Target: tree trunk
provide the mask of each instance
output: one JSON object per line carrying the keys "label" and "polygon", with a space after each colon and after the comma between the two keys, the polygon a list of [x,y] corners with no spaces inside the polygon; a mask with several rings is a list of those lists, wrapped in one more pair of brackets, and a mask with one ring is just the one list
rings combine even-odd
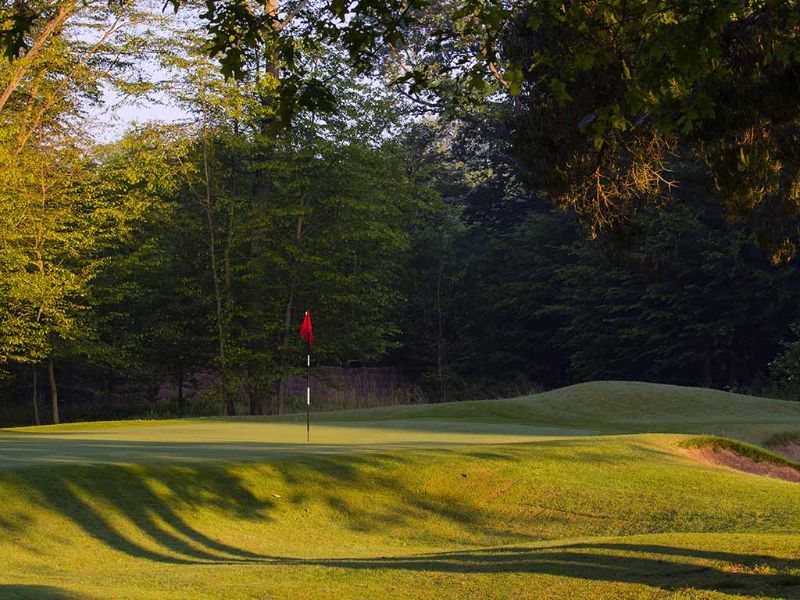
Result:
{"label": "tree trunk", "polygon": [[38,375],[37,370],[35,365],[33,366],[32,391],[32,397],[34,420],[34,424],[38,426],[41,424],[40,419],[37,400],[38,396]]}
{"label": "tree trunk", "polygon": [[279,382],[278,387],[278,415],[285,415],[285,379],[284,372]]}
{"label": "tree trunk", "polygon": [[285,414],[286,398],[286,378],[284,375],[281,379],[278,385],[278,414],[281,415]]}
{"label": "tree trunk", "polygon": [[[225,299],[225,307],[226,315],[230,315],[233,309],[233,304],[231,278],[231,252],[234,242],[234,205],[238,198],[238,179],[239,173],[238,162],[236,152],[232,152],[231,179],[231,199],[228,203],[226,242],[223,251],[223,280],[224,284],[223,291]],[[238,119],[234,123],[234,136],[238,142],[240,135]]]}
{"label": "tree trunk", "polygon": [[[272,190],[266,165],[272,154],[272,149],[267,142],[272,134],[272,129],[275,121],[274,117],[263,117],[259,124],[259,134],[256,143],[254,178],[252,191],[253,213],[252,226],[250,232],[250,247],[251,263],[255,271],[252,275],[257,280],[264,280],[260,262],[266,246],[264,226]],[[250,329],[255,330],[262,329],[266,318],[264,305],[257,288],[248,305],[250,316]],[[248,381],[251,415],[263,414],[269,391],[254,389],[253,381]],[[278,56],[273,52],[265,57],[264,69],[266,74],[275,80],[279,78]],[[275,28],[280,27],[277,21],[278,9],[278,0],[264,0],[264,9],[266,16],[270,18]],[[272,96],[264,95],[258,99],[266,109],[274,100]],[[256,351],[260,343],[270,343],[265,340],[253,340]],[[260,79],[260,66],[256,66],[256,77]],[[255,369],[258,365],[252,364],[250,369]],[[259,380],[263,382],[266,378],[260,377]]]}
{"label": "tree trunk", "polygon": [[[268,162],[272,151],[262,146],[256,152],[258,166],[255,171],[252,194],[253,208],[253,216],[250,233],[250,252],[253,280],[264,281],[265,277],[264,268],[262,264],[266,246],[265,231],[265,223],[271,195],[271,185],[264,164]],[[249,321],[248,327],[252,331],[263,330],[267,316],[260,290],[256,286],[248,303]],[[268,390],[258,389],[265,378],[258,377],[249,382],[250,394],[250,415],[264,414]],[[251,351],[258,354],[267,350],[263,347],[271,342],[259,336],[251,340]],[[250,377],[264,366],[253,363],[248,369],[251,373]],[[268,125],[265,121],[262,125],[262,137],[268,134]]]}
{"label": "tree trunk", "polygon": [[107,400],[109,403],[113,403],[113,401],[115,390],[115,381],[113,369],[109,368],[106,371],[106,388]]}
{"label": "tree trunk", "polygon": [[49,38],[64,25],[65,21],[74,13],[78,4],[75,0],[59,4],[56,13],[37,36],[25,54],[11,63],[12,71],[4,89],[0,94],[0,110],[2,110],[11,95],[24,78],[26,73],[34,63],[37,55],[45,45]]}
{"label": "tree trunk", "polygon": [[52,356],[48,360],[48,371],[50,387],[51,397],[52,418],[53,424],[60,424],[58,400],[58,395],[54,370],[54,366]]}
{"label": "tree trunk", "polygon": [[249,403],[250,415],[261,415],[265,414],[265,397],[261,392],[254,389],[250,376],[248,376],[247,392]]}
{"label": "tree trunk", "polygon": [[290,285],[289,296],[286,307],[284,321],[284,337],[282,347],[282,351],[283,355],[281,369],[281,378],[278,389],[278,414],[283,415],[285,411],[286,387],[284,384],[288,370],[288,358],[286,348],[290,342],[291,330],[291,316],[293,303],[297,282],[293,279]]}
{"label": "tree trunk", "polygon": [[255,392],[251,388],[249,395],[249,399],[250,415],[256,416],[259,415],[263,415],[265,411],[264,409],[265,403],[263,396]]}
{"label": "tree trunk", "polygon": [[712,368],[711,352],[709,347],[706,352],[703,362],[703,387],[708,388],[712,387],[713,383]]}
{"label": "tree trunk", "polygon": [[447,391],[447,387],[444,379],[443,358],[443,316],[441,292],[444,267],[444,229],[442,233],[440,244],[439,268],[437,273],[436,292],[437,328],[437,370],[440,386],[440,401],[447,402],[448,398]]}
{"label": "tree trunk", "polygon": [[209,240],[208,238],[215,303],[215,314],[217,327],[218,347],[218,355],[222,392],[222,400],[225,414],[231,416],[235,415],[235,405],[228,392],[227,366],[225,340],[225,322],[220,284],[220,271],[218,263],[214,213],[214,198],[211,187],[208,153],[207,123],[206,91],[203,87],[202,108],[202,139],[204,183],[205,191],[204,204],[207,220]]}
{"label": "tree trunk", "polygon": [[187,412],[186,401],[184,395],[184,372],[181,370],[178,377],[178,402],[179,416],[185,417]]}

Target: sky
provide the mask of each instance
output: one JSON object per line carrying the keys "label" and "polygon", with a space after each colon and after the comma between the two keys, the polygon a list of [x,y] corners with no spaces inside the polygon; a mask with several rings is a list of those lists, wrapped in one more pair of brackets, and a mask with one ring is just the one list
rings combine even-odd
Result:
{"label": "sky", "polygon": [[[100,103],[87,105],[86,109],[89,120],[89,132],[93,139],[101,143],[110,142],[122,136],[125,131],[138,124],[154,121],[170,123],[189,120],[192,116],[166,93],[152,93],[144,97],[127,97],[109,85],[104,85]],[[136,8],[141,11],[152,15],[157,19],[164,17],[164,27],[186,30],[197,25],[191,21],[197,17],[186,9],[174,15],[169,9],[164,13],[162,0],[137,0]],[[159,50],[158,46],[146,49],[135,60],[135,75],[148,82],[154,82],[177,79],[177,74],[167,69],[149,55],[157,55]],[[155,36],[168,43],[172,32],[160,27],[158,21],[136,25],[126,25],[123,30],[129,33],[138,31],[143,33],[146,28],[154,31]],[[95,42],[101,34],[95,29],[79,29],[77,35],[84,41],[91,44]]]}
{"label": "sky", "polygon": [[106,88],[101,105],[88,106],[89,126],[89,131],[94,140],[101,143],[108,143],[120,138],[126,131],[138,124],[155,121],[166,123],[171,123],[187,121],[191,118],[190,114],[165,95],[161,94],[154,98],[132,99],[124,100],[114,89]]}

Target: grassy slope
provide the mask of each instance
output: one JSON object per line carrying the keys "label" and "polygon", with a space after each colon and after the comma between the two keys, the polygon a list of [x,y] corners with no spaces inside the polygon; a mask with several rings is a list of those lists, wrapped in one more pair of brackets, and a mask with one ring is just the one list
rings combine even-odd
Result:
{"label": "grassy slope", "polygon": [[[791,423],[800,428],[800,403],[728,393],[716,390],[647,383],[606,381],[579,384],[527,397],[427,405],[413,405],[354,410],[314,414],[315,421],[356,423],[390,421],[453,420],[565,428],[617,433],[673,430],[714,433],[726,427],[751,433],[753,426]],[[163,421],[130,421],[70,424],[55,426],[17,428],[12,431],[76,431],[185,424],[186,421],[167,420]],[[269,422],[289,422],[304,421],[305,413],[271,418],[262,419]]]}
{"label": "grassy slope", "polygon": [[[800,486],[695,463],[678,447],[683,435],[635,434],[642,431],[715,432],[714,424],[751,441],[800,427],[800,405],[706,391],[644,384],[601,383],[576,386],[526,399],[384,409],[325,415],[314,433],[328,442],[310,446],[294,443],[303,429],[290,418],[274,422],[215,421],[59,428],[0,434],[0,589],[0,597],[247,597],[557,597],[630,598],[759,596],[800,598]],[[82,465],[87,455],[99,462],[109,455],[141,465]],[[66,464],[54,465],[46,457],[60,452]],[[390,437],[399,449],[381,447],[380,437]],[[580,431],[629,434],[581,437]],[[176,465],[174,447],[180,457],[190,462]]]}

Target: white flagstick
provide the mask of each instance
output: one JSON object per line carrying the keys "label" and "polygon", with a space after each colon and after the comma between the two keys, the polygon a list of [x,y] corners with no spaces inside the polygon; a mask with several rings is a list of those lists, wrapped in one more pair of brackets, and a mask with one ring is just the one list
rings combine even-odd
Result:
{"label": "white flagstick", "polygon": [[307,442],[310,442],[310,344],[307,343]]}
{"label": "white flagstick", "polygon": [[306,340],[307,354],[307,381],[306,390],[307,442],[310,442],[310,375],[311,359],[310,355],[311,349],[311,344],[313,340],[311,320],[310,317],[310,311],[306,310],[303,322],[300,329],[300,334]]}

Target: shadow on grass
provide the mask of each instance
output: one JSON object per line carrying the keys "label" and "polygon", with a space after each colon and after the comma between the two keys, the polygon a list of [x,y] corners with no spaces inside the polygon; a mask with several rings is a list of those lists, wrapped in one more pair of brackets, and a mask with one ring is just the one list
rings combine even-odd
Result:
{"label": "shadow on grass", "polygon": [[[131,557],[173,564],[198,564],[263,561],[277,558],[226,544],[215,537],[220,525],[191,521],[186,515],[206,514],[221,515],[227,519],[262,523],[271,519],[277,500],[299,512],[308,501],[322,503],[342,516],[353,531],[368,532],[418,521],[435,513],[443,519],[468,525],[485,516],[473,514],[453,502],[425,500],[409,489],[393,466],[406,460],[396,455],[374,452],[367,455],[298,457],[294,460],[267,464],[230,465],[219,461],[203,465],[77,465],[0,470],[0,497],[25,498],[24,502],[8,506],[0,521],[0,533],[10,537],[22,547],[26,542],[26,533],[36,525],[30,514],[54,514],[68,520],[83,532],[110,547]],[[367,512],[341,492],[354,486],[399,498],[392,506],[378,506]],[[269,493],[277,487],[290,489],[286,497]]]}
{"label": "shadow on grass", "polygon": [[[206,468],[180,467],[101,466],[88,467],[41,468],[0,473],[0,489],[22,495],[45,511],[53,512],[65,517],[97,540],[129,556],[167,563],[190,564],[227,559],[261,559],[260,555],[224,544],[204,534],[180,516],[179,511],[188,508],[214,508],[241,519],[268,518],[269,501],[257,498],[236,475],[223,465]],[[0,529],[24,537],[24,533],[31,523],[20,526],[19,522],[8,518],[0,523]],[[150,542],[144,545],[133,538]]]}
{"label": "shadow on grass", "polygon": [[278,443],[245,441],[235,442],[159,442],[103,440],[34,437],[26,434],[8,434],[0,431],[0,469],[20,469],[34,467],[67,467],[72,465],[183,464],[192,465],[207,461],[255,462],[312,456],[350,455],[361,452],[386,452],[395,450],[426,449],[442,449],[446,447],[469,447],[481,445],[479,437],[469,442],[452,442],[441,443],[426,441],[402,441],[381,443],[377,442],[358,444],[314,444],[310,447],[304,443]]}
{"label": "shadow on grass", "polygon": [[[408,457],[399,453],[372,452],[359,454],[299,455],[292,460],[233,466],[220,462],[195,465],[72,465],[0,470],[0,496],[25,498],[34,511],[10,506],[0,519],[0,534],[12,536],[21,547],[26,543],[26,532],[36,525],[30,514],[55,514],[67,520],[98,541],[129,556],[163,563],[180,564],[270,560],[277,557],[232,546],[216,539],[221,526],[196,521],[198,512],[260,524],[272,519],[277,502],[302,520],[307,505],[322,504],[341,517],[339,522],[356,533],[404,532],[405,536],[430,541],[432,535],[443,544],[460,541],[466,536],[511,537],[521,542],[540,540],[540,534],[526,533],[496,519],[492,507],[474,500],[460,501],[461,490],[469,492],[473,481],[462,470],[447,472],[453,484],[437,492],[423,489],[425,479],[412,476]],[[441,449],[415,452],[414,468],[427,462],[446,461],[455,453],[489,469],[521,459],[525,449],[516,449],[505,454],[474,450]],[[565,511],[541,511],[536,518],[541,527],[561,527],[575,517]],[[450,533],[435,532],[428,524],[435,523]],[[346,492],[355,489],[364,492],[356,494]],[[285,490],[275,496],[275,488]],[[584,460],[574,455],[571,460]]]}
{"label": "shadow on grass", "polygon": [[[800,559],[791,561],[768,556],[630,544],[578,544],[555,547],[518,547],[388,558],[303,560],[255,552],[222,542],[207,531],[215,529],[187,518],[196,511],[259,523],[272,519],[278,496],[269,493],[273,486],[291,490],[282,501],[300,512],[307,501],[325,503],[355,532],[397,531],[398,526],[423,536],[426,520],[445,521],[455,530],[497,536],[503,533],[489,506],[459,501],[459,483],[470,484],[462,472],[452,472],[453,487],[444,493],[420,492],[420,480],[409,480],[405,455],[374,452],[362,455],[298,456],[293,460],[261,465],[233,466],[218,462],[198,465],[110,465],[46,467],[0,471],[0,496],[19,497],[34,507],[63,517],[100,542],[131,557],[169,564],[247,564],[307,566],[359,570],[393,570],[415,572],[550,574],[588,580],[644,584],[672,591],[687,588],[753,593],[775,598],[800,597]],[[24,540],[26,532],[36,525],[24,512],[7,512],[0,520],[0,533]],[[465,457],[494,464],[516,460],[523,448],[500,454],[478,449],[457,451]],[[341,491],[355,487],[378,498],[392,497],[393,502],[386,506],[370,501],[368,510]],[[59,591],[33,587],[30,597],[70,598]],[[447,459],[455,450],[427,450],[422,461]],[[26,585],[14,596],[12,586],[0,587],[0,596],[25,597]],[[572,455],[569,460],[597,461],[595,452]],[[540,521],[570,520],[567,515],[539,514]],[[517,540],[527,540],[518,530],[507,532]]]}
{"label": "shadow on grass", "polygon": [[761,555],[741,554],[656,545],[616,544],[595,544],[587,543],[543,548],[500,548],[475,551],[443,553],[391,558],[305,561],[301,564],[359,570],[391,570],[433,573],[484,574],[514,574],[551,575],[597,581],[648,585],[670,592],[688,589],[752,595],[774,598],[800,598],[800,559],[790,560]]}
{"label": "shadow on grass", "polygon": [[0,600],[78,600],[80,597],[71,593],[50,586],[17,584],[0,584]]}

